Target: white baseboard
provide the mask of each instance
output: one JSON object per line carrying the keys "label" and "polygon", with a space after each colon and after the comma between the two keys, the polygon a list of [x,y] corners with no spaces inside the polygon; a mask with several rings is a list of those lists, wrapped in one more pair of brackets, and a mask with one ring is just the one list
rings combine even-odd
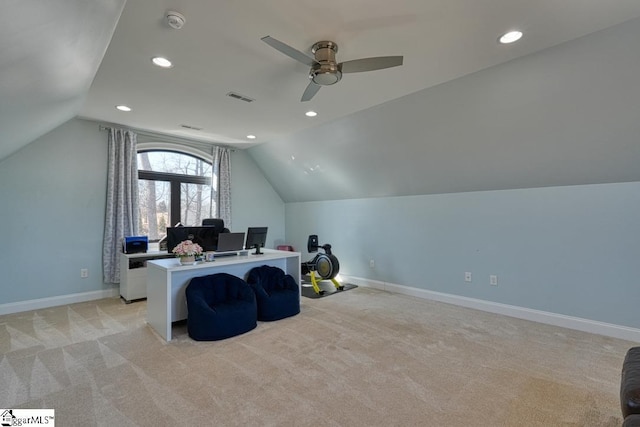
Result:
{"label": "white baseboard", "polygon": [[640,329],[554,313],[494,302],[438,292],[356,277],[341,275],[342,281],[365,287],[369,287],[391,292],[442,302],[493,313],[556,326],[632,341],[640,343]]}
{"label": "white baseboard", "polygon": [[119,296],[119,287],[115,287],[110,289],[72,294],[52,297],[43,298],[12,303],[0,304],[0,315],[10,314],[27,311],[52,307],[69,304]]}

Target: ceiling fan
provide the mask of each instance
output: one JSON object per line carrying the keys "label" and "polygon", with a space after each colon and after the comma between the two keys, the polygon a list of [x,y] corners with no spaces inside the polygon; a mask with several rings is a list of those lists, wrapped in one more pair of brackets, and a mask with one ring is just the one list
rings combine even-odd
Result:
{"label": "ceiling fan", "polygon": [[310,101],[322,86],[332,85],[340,81],[343,73],[350,73],[370,71],[403,65],[403,56],[370,57],[337,63],[335,57],[338,50],[337,43],[330,41],[319,41],[312,46],[313,58],[302,52],[270,36],[264,36],[261,40],[282,53],[302,63],[311,67],[309,74],[310,83],[302,94],[301,102]]}

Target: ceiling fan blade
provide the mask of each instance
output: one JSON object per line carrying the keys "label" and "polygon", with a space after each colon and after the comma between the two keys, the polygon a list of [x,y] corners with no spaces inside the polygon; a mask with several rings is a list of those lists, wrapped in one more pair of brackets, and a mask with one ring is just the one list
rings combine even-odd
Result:
{"label": "ceiling fan blade", "polygon": [[270,36],[264,36],[261,40],[282,53],[302,63],[311,67],[316,63],[315,59],[310,57],[305,54],[282,42]]}
{"label": "ceiling fan blade", "polygon": [[311,100],[320,89],[322,87],[312,82],[309,83],[309,84],[302,95],[301,102],[305,102]]}
{"label": "ceiling fan blade", "polygon": [[403,63],[403,56],[387,56],[385,57],[375,57],[346,61],[339,64],[342,73],[346,73],[363,72],[389,68],[402,65]]}

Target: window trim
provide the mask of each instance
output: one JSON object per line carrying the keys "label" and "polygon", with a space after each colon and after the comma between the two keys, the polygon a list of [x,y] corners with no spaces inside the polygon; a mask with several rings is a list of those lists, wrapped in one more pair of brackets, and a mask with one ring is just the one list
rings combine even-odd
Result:
{"label": "window trim", "polygon": [[138,141],[137,146],[137,153],[148,151],[169,151],[192,156],[200,159],[210,164],[213,164],[213,151],[206,151],[190,146],[164,142],[142,142]]}
{"label": "window trim", "polygon": [[183,183],[191,183],[196,184],[211,185],[211,177],[198,176],[194,175],[175,174],[163,172],[140,170],[138,170],[138,178],[141,179],[163,181],[179,181]]}

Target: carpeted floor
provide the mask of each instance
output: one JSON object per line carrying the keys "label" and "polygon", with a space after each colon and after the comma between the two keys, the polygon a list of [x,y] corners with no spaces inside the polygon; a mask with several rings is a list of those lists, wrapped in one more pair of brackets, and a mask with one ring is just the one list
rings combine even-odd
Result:
{"label": "carpeted floor", "polygon": [[184,324],[174,326],[174,340],[167,344],[145,324],[146,302],[125,305],[116,298],[0,317],[0,408],[54,408],[57,426],[166,426],[189,425],[241,426],[570,426],[614,427],[622,424],[618,396],[620,371],[625,352],[633,343],[360,287],[329,298],[302,300],[302,314],[276,322],[262,324],[247,334],[217,342],[196,342],[189,339]]}

